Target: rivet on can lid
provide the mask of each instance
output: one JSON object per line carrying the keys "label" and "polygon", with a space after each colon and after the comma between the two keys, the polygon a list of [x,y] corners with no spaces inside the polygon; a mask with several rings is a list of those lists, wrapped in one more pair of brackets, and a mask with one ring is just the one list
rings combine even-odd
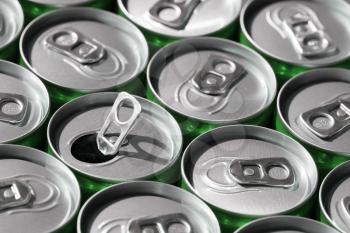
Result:
{"label": "rivet on can lid", "polygon": [[[119,149],[122,145],[128,134],[135,124],[137,119],[139,116],[142,110],[140,103],[136,99],[136,98],[125,92],[121,92],[118,96],[115,102],[112,107],[111,111],[108,116],[102,127],[98,133],[96,140],[99,149],[102,154],[107,155],[114,155],[118,153]],[[123,104],[127,102],[133,104],[133,111],[129,119],[125,121],[120,120],[118,113]],[[118,127],[119,127],[121,132],[118,138],[115,142],[111,142],[110,140],[105,137],[106,133],[113,123]]]}
{"label": "rivet on can lid", "polygon": [[0,93],[0,121],[12,124],[20,124],[25,118],[28,108],[28,101],[26,97],[21,95],[15,94],[4,93]]}
{"label": "rivet on can lid", "polygon": [[[152,7],[149,12],[153,20],[154,20],[166,26],[176,29],[184,29],[187,24],[195,9],[201,2],[201,0],[160,0],[155,3]],[[162,16],[162,11],[166,12],[167,10],[171,10],[175,14],[170,18]]]}
{"label": "rivet on can lid", "polygon": [[24,183],[24,182],[13,180],[6,180],[4,181],[0,181],[0,210],[11,209],[19,207],[26,206],[32,204],[35,197],[32,189],[29,185]]}

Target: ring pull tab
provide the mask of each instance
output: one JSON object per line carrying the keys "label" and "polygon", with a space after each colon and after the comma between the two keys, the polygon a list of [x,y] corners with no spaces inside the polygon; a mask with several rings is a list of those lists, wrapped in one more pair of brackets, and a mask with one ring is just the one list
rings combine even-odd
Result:
{"label": "ring pull tab", "polygon": [[320,107],[315,108],[302,114],[301,118],[307,129],[317,136],[322,139],[329,139],[339,135],[349,129],[350,125],[350,98],[348,99],[338,99],[330,103]]}
{"label": "ring pull tab", "polygon": [[95,42],[83,35],[83,34],[72,28],[64,28],[66,29],[61,29],[54,32],[46,38],[46,43],[48,48],[58,53],[68,57],[79,63],[84,65],[96,63],[102,60],[106,53],[104,48],[99,44]]}
{"label": "ring pull tab", "polygon": [[346,197],[342,199],[340,205],[341,203],[341,211],[344,215],[345,213],[346,218],[349,219],[350,219],[350,196]]}
{"label": "ring pull tab", "polygon": [[28,103],[29,105],[27,98],[21,95],[15,94],[4,93],[0,93],[0,121],[12,124],[19,124],[23,122],[25,118],[26,114],[28,110]]}
{"label": "ring pull tab", "polygon": [[284,158],[265,158],[267,159],[247,160],[235,160],[231,163],[230,168],[230,172],[233,177],[240,185],[255,186],[263,186],[281,188],[289,188],[293,186],[295,182],[295,176],[294,171],[289,161]]}
{"label": "ring pull tab", "polygon": [[0,210],[13,209],[19,207],[25,206],[29,206],[34,203],[34,198],[35,198],[33,189],[27,184],[24,183],[19,181],[13,180],[7,180],[5,181],[0,181]]}
{"label": "ring pull tab", "polygon": [[160,233],[174,232],[189,233],[194,233],[188,219],[184,214],[178,213],[176,214],[171,214],[158,217],[148,218],[143,218],[131,220],[128,224],[127,229],[127,233],[141,233],[145,232]]}
{"label": "ring pull tab", "polygon": [[[160,0],[155,3],[149,11],[150,15],[151,15],[152,19],[166,26],[176,29],[184,29],[192,15],[196,7],[200,4],[201,0]],[[175,18],[168,19],[162,16],[162,12],[166,12],[168,10],[172,10],[176,14]]]}
{"label": "ring pull tab", "polygon": [[208,59],[206,63],[201,69],[194,77],[192,80],[192,83],[196,89],[205,94],[210,95],[223,95],[229,92],[231,88],[235,83],[246,75],[246,71],[243,66],[236,62],[230,59],[223,57],[215,55],[211,55]]}
{"label": "ring pull tab", "polygon": [[0,15],[0,35],[4,35],[6,31],[6,25],[5,20],[3,15]]}
{"label": "ring pull tab", "polygon": [[286,30],[289,38],[293,44],[296,51],[302,56],[306,58],[312,59],[316,59],[323,58],[333,55],[337,53],[337,49],[334,43],[330,37],[323,28],[323,26],[317,17],[315,18],[310,17],[307,13],[299,12],[284,20],[284,25]]}
{"label": "ring pull tab", "polygon": [[[129,132],[133,127],[140,114],[142,109],[140,104],[135,97],[125,92],[121,92],[118,96],[107,118],[99,132],[96,139],[98,148],[101,153],[105,155],[113,155],[117,154],[120,148],[123,144]],[[119,111],[120,113],[122,107],[124,103],[131,104],[133,108],[133,112],[129,119],[125,121],[120,120],[119,115]],[[121,130],[120,134],[115,142],[110,141],[106,136],[107,131],[112,125],[112,124],[116,125]]]}

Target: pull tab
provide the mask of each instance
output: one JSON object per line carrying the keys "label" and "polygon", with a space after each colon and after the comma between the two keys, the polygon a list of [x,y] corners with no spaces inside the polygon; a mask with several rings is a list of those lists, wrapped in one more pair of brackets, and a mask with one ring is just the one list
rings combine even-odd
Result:
{"label": "pull tab", "polygon": [[295,181],[295,177],[293,169],[289,161],[283,158],[265,158],[267,159],[247,160],[234,160],[231,164],[230,168],[230,172],[234,179],[241,185],[263,186],[287,188],[292,187]]}
{"label": "pull tab", "polygon": [[337,99],[337,100],[329,104],[316,108],[304,113],[301,115],[302,121],[311,132],[320,138],[324,139],[328,139],[340,134],[348,129],[350,125],[350,99]]}
{"label": "pull tab", "polygon": [[189,221],[185,215],[180,213],[178,214],[171,214],[153,218],[146,218],[138,219],[130,221],[127,228],[129,233],[145,233],[143,232],[161,233],[171,232],[178,233],[193,233],[191,225],[190,226]]}
{"label": "pull tab", "polygon": [[[140,103],[136,99],[136,98],[125,92],[121,92],[118,96],[112,108],[112,109],[98,134],[96,140],[98,148],[102,154],[107,155],[115,155],[123,144],[129,132],[135,124],[137,119],[142,111]],[[130,118],[126,121],[121,121],[119,118],[119,113],[124,103],[130,103],[133,107],[133,112]],[[114,124],[119,127],[121,131],[119,136],[115,142],[110,141],[106,136],[108,129]]]}
{"label": "pull tab", "polygon": [[246,75],[246,71],[243,66],[229,59],[220,56],[212,55],[198,73],[194,77],[192,80],[193,85],[201,92],[205,94],[212,95],[222,95],[227,93],[231,88],[235,82],[239,80]]}
{"label": "pull tab", "polygon": [[18,124],[22,123],[25,118],[28,108],[28,102],[27,98],[21,95],[5,93],[0,93],[0,121],[12,124]]}
{"label": "pull tab", "polygon": [[13,181],[10,180],[6,181],[1,181],[0,184],[0,210],[11,209],[24,206],[30,205],[33,203],[34,199],[34,193],[31,187],[28,185],[24,183],[18,181],[12,180]]}
{"label": "pull tab", "polygon": [[346,198],[342,199],[341,204],[342,211],[340,212],[346,213],[344,214],[348,217],[346,218],[350,218],[350,196],[348,197],[344,197]]}
{"label": "pull tab", "polygon": [[337,53],[337,49],[335,45],[329,35],[325,32],[321,23],[316,16],[316,18],[311,17],[306,13],[302,12],[298,12],[288,18],[284,21],[284,25],[288,33],[288,37],[292,42],[295,48],[296,52],[300,53],[300,55],[306,58],[315,59],[327,57],[333,55]]}
{"label": "pull tab", "polygon": [[92,64],[101,61],[105,54],[104,48],[99,44],[95,42],[83,35],[83,34],[72,28],[66,28],[58,31],[53,32],[51,35],[46,38],[46,43],[48,48],[54,51],[70,58],[76,61],[81,64]]}
{"label": "pull tab", "polygon": [[[152,19],[166,26],[176,29],[184,29],[186,26],[196,7],[200,4],[201,0],[160,0],[155,3],[149,12],[152,17]],[[168,16],[161,16],[169,11],[173,11],[171,13],[176,15],[174,17]]]}
{"label": "pull tab", "polygon": [[3,16],[4,15],[0,15],[0,35],[4,36],[3,35],[5,34],[6,30],[5,31],[6,27],[5,29],[6,25],[5,27],[6,23],[5,25],[5,20]]}

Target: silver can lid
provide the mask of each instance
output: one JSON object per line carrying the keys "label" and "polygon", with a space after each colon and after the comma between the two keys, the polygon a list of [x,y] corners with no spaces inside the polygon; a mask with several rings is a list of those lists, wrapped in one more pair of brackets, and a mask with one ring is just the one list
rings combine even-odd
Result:
{"label": "silver can lid", "polygon": [[276,94],[276,79],[271,67],[260,55],[249,49],[231,41],[215,38],[204,37],[183,40],[172,44],[162,49],[152,58],[148,67],[148,83],[154,95],[167,107],[178,113],[191,118],[202,121],[219,124],[236,123],[245,121],[260,114],[268,108],[272,103]]}
{"label": "silver can lid", "polygon": [[76,6],[89,3],[97,0],[25,0],[27,1],[39,4],[50,6],[64,7],[67,6]]}
{"label": "silver can lid", "polygon": [[19,2],[18,1],[10,0],[1,0],[0,3],[0,49],[1,49],[7,46],[18,38],[22,30],[24,23],[24,16],[23,11]]}
{"label": "silver can lid", "polygon": [[250,42],[261,52],[280,61],[304,67],[318,67],[331,65],[342,62],[350,57],[350,45],[348,42],[350,38],[350,31],[348,26],[350,23],[350,6],[342,0],[290,0],[286,1],[270,0],[263,0],[261,1],[251,1],[243,7],[241,18],[241,27],[243,32]]}
{"label": "silver can lid", "polygon": [[179,178],[179,172],[175,165],[179,160],[182,144],[181,130],[173,117],[161,107],[145,99],[123,93],[101,93],[91,94],[77,99],[65,105],[55,113],[49,124],[48,131],[49,143],[55,154],[69,166],[77,171],[95,179],[113,182],[140,179],[147,179],[160,176],[168,169],[177,170],[171,173],[171,177],[163,177],[164,182],[176,182]]}
{"label": "silver can lid", "polygon": [[182,176],[190,190],[214,207],[235,215],[243,216],[256,217],[288,213],[298,208],[306,203],[314,193],[317,187],[318,175],[316,166],[310,154],[302,146],[292,139],[275,131],[265,128],[253,126],[238,125],[218,128],[200,136],[191,143],[185,150],[182,161]]}
{"label": "silver can lid", "polygon": [[190,233],[194,232],[209,233],[220,233],[219,224],[210,208],[195,196],[176,187],[162,183],[152,182],[131,182],[117,185],[106,189],[98,193],[88,200],[81,210],[79,214],[77,226],[78,233],[97,233],[110,232],[114,229],[120,229],[124,232],[147,232],[158,233],[162,232],[177,233]]}
{"label": "silver can lid", "polygon": [[320,189],[320,193],[319,197],[321,209],[327,220],[341,232],[345,233],[350,231],[350,162],[347,162],[335,168],[331,173],[330,172],[323,182]]}
{"label": "silver can lid", "polygon": [[269,233],[340,233],[331,227],[316,221],[309,219],[300,217],[288,216],[275,216],[273,217],[269,217],[260,219],[252,222],[243,227],[234,233],[262,233],[260,232]]}
{"label": "silver can lid", "polygon": [[349,70],[333,68],[328,69],[319,69],[302,74],[287,83],[281,90],[278,97],[278,113],[286,127],[297,137],[302,141],[319,149],[334,153],[346,155],[350,155],[350,146],[349,142],[350,132],[350,82],[349,78],[350,74]]}
{"label": "silver can lid", "polygon": [[0,61],[0,80],[1,78],[0,93],[0,143],[7,143],[17,141],[24,138],[37,129],[44,123],[48,116],[49,110],[49,95],[43,83],[32,73],[18,65],[4,61]]}
{"label": "silver can lid", "polygon": [[148,58],[148,48],[147,43],[143,35],[134,25],[123,18],[111,13],[105,11],[94,9],[80,7],[82,8],[66,8],[51,12],[40,17],[29,24],[22,35],[20,44],[22,57],[27,66],[40,77],[48,82],[63,88],[85,92],[93,92],[110,89],[123,85],[135,79],[143,71],[146,66]]}
{"label": "silver can lid", "polygon": [[0,145],[0,168],[0,223],[2,232],[15,232],[38,233],[54,232],[60,230],[72,220],[78,212],[80,201],[80,191],[78,182],[71,171],[58,160],[42,152],[26,147],[10,145]]}
{"label": "silver can lid", "polygon": [[242,0],[217,0],[213,1],[193,0],[145,0],[141,1],[137,0],[118,0],[119,9],[134,23],[140,27],[152,32],[170,37],[174,37],[178,38],[200,36],[208,35],[219,31],[227,27],[232,26],[233,22],[237,20],[241,9]]}

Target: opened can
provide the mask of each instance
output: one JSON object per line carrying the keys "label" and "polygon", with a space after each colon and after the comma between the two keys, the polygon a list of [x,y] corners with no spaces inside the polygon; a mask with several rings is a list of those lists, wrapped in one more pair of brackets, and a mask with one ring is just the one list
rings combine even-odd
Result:
{"label": "opened can", "polygon": [[283,214],[305,216],[311,216],[313,208],[313,196],[317,187],[318,175],[316,166],[309,152],[294,140],[282,134],[270,129],[256,126],[238,125],[217,128],[196,138],[186,149],[183,156],[181,169],[183,181],[183,188],[189,190],[197,195],[211,206],[218,219],[224,233],[233,231],[252,220],[257,218]]}
{"label": "opened can", "polygon": [[134,25],[123,18],[102,10],[86,8],[66,8],[46,14],[38,18],[28,25],[21,38],[21,54],[24,64],[45,81],[55,109],[68,101],[84,94],[109,90],[119,90],[128,91],[140,95],[144,95],[144,86],[141,74],[147,64],[148,58],[148,48],[147,43],[143,35]]}
{"label": "opened can", "polygon": [[350,24],[350,6],[344,0],[293,0],[289,1],[283,0],[267,0],[255,1],[251,0],[243,8],[240,20],[241,26],[241,37],[240,41],[244,44],[255,49],[264,55],[272,66],[278,78],[279,84],[281,85],[291,78],[309,69],[333,66],[349,68],[350,45],[348,42],[350,39],[350,33],[348,25]]}
{"label": "opened can", "polygon": [[0,223],[2,232],[7,232],[44,233],[51,232],[64,233],[73,232],[75,225],[75,219],[78,213],[80,202],[80,192],[78,183],[72,172],[58,160],[40,151],[26,147],[13,145],[0,145]]}
{"label": "opened can", "polygon": [[218,0],[212,1],[190,0],[150,0],[146,1],[132,0],[118,0],[118,7],[119,13],[134,23],[144,32],[152,52],[153,52],[176,40],[185,38],[211,35],[226,38],[232,37],[238,29],[238,18],[241,8],[242,0]]}
{"label": "opened can", "polygon": [[169,183],[176,183],[180,178],[180,158],[182,146],[182,137],[180,128],[173,117],[161,107],[142,98],[123,93],[97,93],[84,96],[66,104],[55,113],[48,126],[48,139],[51,153],[59,158],[76,172],[84,197],[88,197],[105,187],[115,183],[133,180],[154,180]]}
{"label": "opened can", "polygon": [[280,91],[277,101],[277,106],[276,129],[281,132],[294,137],[302,143],[310,152],[314,158],[319,169],[321,177],[323,177],[336,166],[350,159],[350,146],[349,142],[350,132],[350,71],[338,68],[325,68],[304,73],[287,82]]}
{"label": "opened can", "polygon": [[270,65],[257,53],[234,42],[216,38],[205,37],[182,40],[161,49],[151,60],[147,72],[148,87],[147,98],[160,103],[171,111],[179,122],[186,140],[189,141],[202,133],[221,125],[247,123],[259,125],[265,125],[269,123],[273,109],[272,105],[277,91],[276,78]]}
{"label": "opened can", "polygon": [[5,61],[0,61],[0,78],[1,82],[0,89],[0,143],[11,143],[24,145],[32,147],[42,148],[45,144],[46,140],[44,126],[49,114],[50,101],[48,93],[43,83],[34,74],[18,65]]}

